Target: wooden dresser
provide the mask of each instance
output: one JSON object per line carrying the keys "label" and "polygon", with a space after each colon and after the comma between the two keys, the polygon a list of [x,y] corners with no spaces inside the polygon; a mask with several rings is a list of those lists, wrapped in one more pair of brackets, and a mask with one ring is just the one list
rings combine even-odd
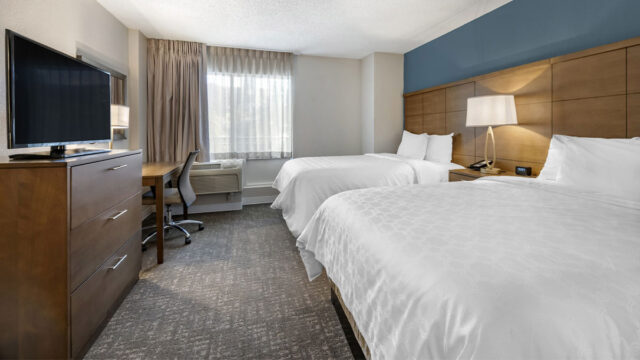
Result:
{"label": "wooden dresser", "polygon": [[51,161],[12,161],[0,158],[0,183],[3,190],[0,196],[0,330],[0,358],[59,358],[80,357],[85,353],[110,316],[137,280],[141,264],[140,226],[141,196],[141,151],[122,151]]}

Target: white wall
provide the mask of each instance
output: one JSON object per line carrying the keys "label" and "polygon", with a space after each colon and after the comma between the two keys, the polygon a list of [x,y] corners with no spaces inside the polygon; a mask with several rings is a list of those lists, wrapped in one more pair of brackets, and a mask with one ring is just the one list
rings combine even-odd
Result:
{"label": "white wall", "polygon": [[363,153],[370,153],[374,152],[374,129],[375,125],[374,112],[374,54],[371,54],[361,60],[361,119],[362,139],[361,144]]}
{"label": "white wall", "polygon": [[361,154],[360,107],[360,60],[309,56],[296,56],[294,62],[295,81],[294,86],[293,149],[295,157],[331,155]]}
{"label": "white wall", "polygon": [[[295,56],[293,66],[294,77],[293,88],[293,157],[361,154],[360,108],[360,61],[352,59],[306,56]],[[246,164],[245,173],[247,187],[271,185],[285,160],[249,160]]]}
{"label": "white wall", "polygon": [[0,4],[0,28],[3,32],[0,38],[0,47],[2,55],[0,59],[0,86],[0,155],[7,155],[11,153],[39,150],[48,150],[48,148],[7,150],[6,107],[5,41],[4,30],[8,28],[30,38],[74,57],[78,48],[94,57],[98,56],[100,62],[124,74],[128,74],[128,57],[127,28],[116,19],[94,0],[3,0]]}
{"label": "white wall", "polygon": [[374,152],[378,153],[389,152],[395,153],[400,143],[404,125],[403,112],[403,72],[404,60],[403,55],[399,54],[381,53],[375,53],[374,66],[374,109],[375,117],[374,140]]}
{"label": "white wall", "polygon": [[361,60],[362,76],[362,115],[361,119],[362,137],[362,151],[379,153],[386,152],[396,152],[401,138],[403,127],[403,68],[404,62],[402,54],[378,53],[373,53]]}
{"label": "white wall", "polygon": [[146,123],[147,105],[147,38],[139,30],[128,29],[129,71],[129,75],[127,79],[128,99],[128,103],[130,110],[129,147],[132,149],[143,149],[143,159],[146,159],[147,129]]}

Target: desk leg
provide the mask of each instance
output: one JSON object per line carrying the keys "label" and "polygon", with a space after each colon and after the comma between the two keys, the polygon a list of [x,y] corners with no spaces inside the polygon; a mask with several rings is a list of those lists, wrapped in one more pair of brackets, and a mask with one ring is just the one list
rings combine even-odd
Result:
{"label": "desk leg", "polygon": [[157,232],[156,237],[157,259],[158,264],[163,264],[164,246],[164,183],[162,177],[160,177],[155,179],[156,215],[156,228]]}

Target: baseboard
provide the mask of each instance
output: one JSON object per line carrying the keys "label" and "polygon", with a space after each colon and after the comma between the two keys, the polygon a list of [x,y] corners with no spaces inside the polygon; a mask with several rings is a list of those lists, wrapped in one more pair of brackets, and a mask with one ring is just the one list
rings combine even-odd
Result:
{"label": "baseboard", "polygon": [[243,197],[242,200],[242,206],[246,205],[267,204],[271,204],[276,199],[277,195],[270,195],[266,196],[259,196]]}
{"label": "baseboard", "polygon": [[[189,208],[189,213],[192,214],[242,210],[243,205],[270,204],[277,198],[278,191],[272,188],[270,183],[266,184],[253,184],[244,188],[243,193],[205,195],[200,195],[196,200]],[[182,215],[182,206],[176,205],[171,208],[174,215]]]}
{"label": "baseboard", "polygon": [[[193,205],[189,207],[188,212],[190,214],[209,213],[214,212],[235,211],[242,210],[243,202],[234,202],[232,203],[222,203],[199,205]],[[182,206],[176,205],[178,206],[172,206],[172,211],[173,215],[182,215]]]}
{"label": "baseboard", "polygon": [[276,189],[272,188],[271,183],[266,183],[264,184],[254,184],[248,185],[243,189],[242,200],[242,205],[268,204],[272,203],[275,199],[279,193]]}

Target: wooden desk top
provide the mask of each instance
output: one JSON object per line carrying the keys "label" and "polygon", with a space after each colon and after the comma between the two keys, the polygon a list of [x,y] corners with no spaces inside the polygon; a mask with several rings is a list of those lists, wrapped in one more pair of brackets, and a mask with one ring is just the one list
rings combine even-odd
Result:
{"label": "wooden desk top", "polygon": [[171,173],[177,169],[182,166],[182,163],[175,162],[153,162],[149,163],[143,163],[142,170],[142,178],[150,178],[164,176]]}

